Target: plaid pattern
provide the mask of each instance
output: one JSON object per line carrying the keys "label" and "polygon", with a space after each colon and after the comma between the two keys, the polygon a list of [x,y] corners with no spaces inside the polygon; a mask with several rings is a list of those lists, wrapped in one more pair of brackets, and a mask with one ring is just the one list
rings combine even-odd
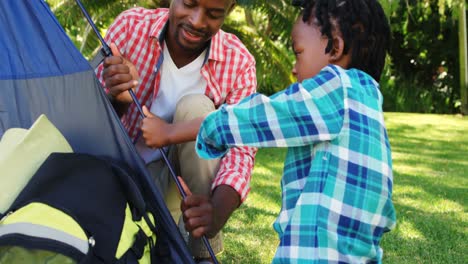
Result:
{"label": "plaid pattern", "polygon": [[[123,55],[135,65],[140,75],[140,83],[135,92],[141,103],[151,109],[151,105],[158,92],[161,77],[159,69],[162,64],[162,43],[168,19],[168,9],[154,9],[134,8],[121,13],[108,29],[105,39],[107,43],[115,43]],[[207,60],[200,72],[207,82],[205,95],[212,99],[217,108],[223,103],[232,104],[236,103],[241,99],[256,91],[256,74],[254,58],[236,36],[220,30],[212,39],[207,55]],[[256,150],[252,148],[234,148],[222,159],[219,171],[212,186],[212,189],[222,184],[230,185],[240,194],[242,202],[245,198],[250,189],[250,179]],[[132,138],[136,137],[139,130],[139,114],[136,106],[132,104],[127,114],[122,117],[122,121]],[[103,67],[101,64],[96,71],[98,77],[104,85],[102,74]]]}
{"label": "plaid pattern", "polygon": [[231,146],[288,147],[281,184],[282,190],[282,209],[274,225],[280,240],[273,263],[356,263],[381,262],[382,252],[379,243],[383,233],[393,228],[396,222],[395,211],[391,200],[392,184],[392,164],[390,147],[381,106],[383,101],[377,83],[369,76],[358,69],[344,70],[336,66],[328,65],[315,77],[293,85],[270,97],[255,93],[235,106],[223,106],[217,111],[209,115],[203,123],[197,138],[197,152],[204,158],[222,156]]}

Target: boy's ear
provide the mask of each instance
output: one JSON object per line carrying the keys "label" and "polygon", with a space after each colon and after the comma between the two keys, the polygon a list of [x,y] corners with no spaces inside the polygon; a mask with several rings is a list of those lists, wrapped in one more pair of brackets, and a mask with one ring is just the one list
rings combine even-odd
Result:
{"label": "boy's ear", "polygon": [[330,52],[330,59],[332,63],[336,63],[337,62],[342,58],[344,50],[344,41],[342,37],[338,35],[335,34],[333,37],[332,44],[332,49]]}
{"label": "boy's ear", "polygon": [[330,52],[329,62],[331,63],[339,66],[346,69],[349,67],[351,59],[350,54],[349,52],[345,54],[344,51],[344,39],[339,35],[334,35],[333,38],[332,44],[332,49]]}

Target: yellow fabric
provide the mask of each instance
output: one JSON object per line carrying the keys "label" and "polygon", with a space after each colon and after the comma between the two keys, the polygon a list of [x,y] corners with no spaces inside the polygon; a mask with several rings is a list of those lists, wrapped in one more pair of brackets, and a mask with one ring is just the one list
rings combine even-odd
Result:
{"label": "yellow fabric", "polygon": [[[156,236],[151,230],[145,219],[142,216],[142,218],[139,222],[138,220],[138,224],[142,230],[143,230],[147,237],[152,237],[152,238],[155,244],[156,242]],[[140,264],[150,264],[151,261],[150,256],[150,247],[149,243],[147,243],[144,250],[144,254],[142,258],[137,262]],[[147,212],[149,220],[151,221],[153,226],[156,225],[153,223],[155,223],[153,215],[149,212]]]}
{"label": "yellow fabric", "polygon": [[39,225],[47,227],[61,231],[76,237],[85,241],[88,241],[88,238],[83,230],[74,219],[63,212],[45,204],[34,202],[36,203],[31,203],[19,209],[13,213],[7,216],[0,224],[5,225],[17,223],[27,223]]}
{"label": "yellow fabric", "polygon": [[124,224],[122,230],[121,236],[119,241],[117,250],[115,256],[119,260],[126,251],[133,245],[134,239],[135,234],[138,232],[139,228],[137,224],[133,221],[131,211],[128,205],[127,203],[125,214]]}
{"label": "yellow fabric", "polygon": [[73,151],[71,147],[57,128],[49,121],[45,115],[41,115],[29,129],[15,128],[8,129],[4,134],[0,142],[0,212],[3,213],[10,207],[14,200],[40,166],[52,152],[58,152],[69,153]]}
{"label": "yellow fabric", "polygon": [[138,263],[141,264],[151,264],[150,249],[150,247],[148,243],[147,243],[144,249],[144,253],[142,258],[138,260]]}
{"label": "yellow fabric", "polygon": [[[143,218],[139,221],[135,222],[132,218],[132,214],[128,204],[127,203],[125,214],[125,218],[124,223],[117,250],[115,255],[116,259],[120,259],[132,246],[135,240],[135,236],[138,232],[140,228],[143,230],[147,237],[152,237],[154,242],[156,240],[156,236],[151,230]],[[139,264],[150,264],[150,246],[148,242],[145,247],[143,257],[139,260]],[[154,218],[151,213],[147,213],[151,222],[152,221],[154,226]]]}
{"label": "yellow fabric", "polygon": [[[146,221],[142,216],[142,218],[139,222],[138,220],[138,224],[142,230],[143,230],[147,237],[149,237],[153,235],[153,233]],[[151,221],[153,226],[155,225],[155,223],[153,215],[149,212],[147,212],[149,220]]]}

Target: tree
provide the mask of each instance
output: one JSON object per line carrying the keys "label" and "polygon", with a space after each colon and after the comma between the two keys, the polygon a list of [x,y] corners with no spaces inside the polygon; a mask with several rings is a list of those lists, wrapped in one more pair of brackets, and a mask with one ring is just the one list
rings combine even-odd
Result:
{"label": "tree", "polygon": [[416,112],[451,113],[457,112],[457,107],[460,97],[458,86],[459,74],[459,56],[457,50],[458,42],[457,21],[455,1],[447,0],[400,0],[396,6],[391,11],[389,17],[393,35],[393,39],[390,53],[391,69],[386,72],[388,76],[383,76],[382,90],[385,100],[385,110]]}
{"label": "tree", "polygon": [[459,51],[460,57],[460,84],[461,110],[460,112],[464,115],[468,115],[468,60],[467,56],[468,50],[467,45],[467,23],[466,18],[467,16],[466,5],[465,1],[461,1],[459,5],[459,45],[460,53]]}
{"label": "tree", "polygon": [[267,94],[271,94],[285,88],[294,81],[291,71],[294,58],[291,49],[291,45],[290,34],[293,22],[297,15],[298,9],[291,6],[291,0],[249,1],[251,0],[237,0],[239,7],[233,12],[224,25],[224,29],[237,35],[244,43],[256,59],[257,67],[258,90],[263,93]]}
{"label": "tree", "polygon": [[[86,20],[78,6],[74,0],[45,0],[49,5],[68,35],[83,55],[89,59],[100,49],[100,43],[89,24]],[[123,11],[134,6],[144,6],[149,8],[153,8],[157,6],[167,4],[167,0],[122,0],[118,1],[108,0],[101,0],[97,1],[91,0],[81,0],[81,1],[103,36],[106,30],[115,17]]]}
{"label": "tree", "polygon": [[[390,54],[381,82],[381,90],[384,96],[384,111],[453,113],[461,111],[460,105],[466,105],[466,87],[462,86],[463,70],[461,47],[467,42],[459,38],[459,33],[456,29],[459,23],[459,5],[463,0],[380,0],[389,18],[393,36]],[[255,57],[257,62],[258,91],[268,94],[281,90],[294,81],[291,70],[294,61],[294,57],[290,47],[291,43],[290,34],[293,22],[299,10],[291,5],[292,0],[273,0],[265,1],[237,0],[238,6],[228,18],[223,26],[224,30],[234,33],[240,38]],[[86,57],[90,58],[99,49],[99,43],[73,0],[46,0],[75,44]],[[106,0],[82,0],[104,36],[106,29],[120,12],[133,6],[155,7],[168,5],[171,0],[122,0],[118,1]]]}

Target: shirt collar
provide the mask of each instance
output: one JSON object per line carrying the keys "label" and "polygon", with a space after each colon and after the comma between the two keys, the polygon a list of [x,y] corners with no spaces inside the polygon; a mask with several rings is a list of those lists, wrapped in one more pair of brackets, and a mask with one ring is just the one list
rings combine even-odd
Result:
{"label": "shirt collar", "polygon": [[219,61],[224,61],[225,59],[224,52],[223,47],[224,49],[223,42],[225,32],[220,29],[212,38],[209,47],[209,59]]}
{"label": "shirt collar", "polygon": [[[209,44],[208,49],[207,58],[208,60],[223,61],[225,60],[223,49],[223,40],[225,32],[219,29],[218,33],[213,36]],[[169,12],[162,16],[153,24],[148,37],[158,39],[159,42],[162,48],[163,43],[165,34],[167,30],[169,23],[168,24],[169,18]]]}
{"label": "shirt collar", "polygon": [[158,39],[158,40],[161,45],[162,46],[164,39],[165,34],[168,27],[168,23],[169,13],[167,12],[163,15],[151,25],[151,29],[149,33],[149,37]]}

